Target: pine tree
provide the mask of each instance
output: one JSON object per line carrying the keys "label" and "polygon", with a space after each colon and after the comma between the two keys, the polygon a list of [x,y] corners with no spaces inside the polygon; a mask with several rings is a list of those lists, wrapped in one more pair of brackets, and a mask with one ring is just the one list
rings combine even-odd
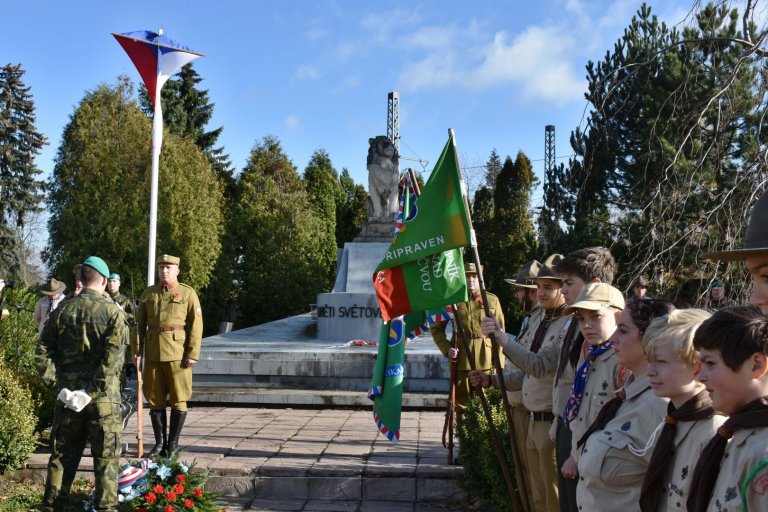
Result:
{"label": "pine tree", "polygon": [[[209,102],[208,89],[202,90],[197,87],[203,80],[190,63],[182,67],[176,78],[169,79],[161,90],[161,96],[164,126],[171,132],[184,137],[191,137],[195,143],[208,157],[216,173],[223,178],[227,186],[231,185],[233,174],[232,165],[223,147],[215,147],[219,137],[223,130],[223,126],[209,131],[205,129],[212,117],[215,104]],[[145,88],[142,84],[139,89],[139,99],[142,110],[149,116],[153,116],[154,108]]]}
{"label": "pine tree", "polygon": [[335,276],[337,249],[336,237],[337,217],[337,207],[342,197],[342,192],[337,172],[333,167],[329,156],[325,150],[319,149],[314,152],[304,172],[303,180],[308,192],[311,204],[318,221],[319,227],[315,235],[319,243],[320,251],[316,256],[328,263],[325,271],[326,281],[323,289],[330,290],[333,286],[333,280]]}
{"label": "pine tree", "polygon": [[[126,289],[132,281],[136,295],[140,293],[146,280],[151,151],[146,142],[152,126],[132,99],[133,84],[123,75],[115,86],[102,85],[87,93],[75,109],[64,131],[50,182],[49,218],[49,241],[42,258],[61,279],[71,276],[73,266],[92,253],[103,257],[111,269],[121,274]],[[178,255],[181,259],[182,281],[198,289],[206,285],[219,254],[222,229],[222,186],[210,167],[207,157],[191,141],[166,132],[160,161],[157,237],[157,251]]]}
{"label": "pine tree", "polygon": [[47,142],[45,138],[35,127],[35,106],[30,92],[31,88],[25,85],[22,78],[25,73],[20,64],[14,65],[8,64],[0,68],[0,276],[18,276],[20,271],[27,263],[22,255],[19,237],[19,229],[24,225],[27,214],[40,211],[40,204],[44,197],[45,183],[38,178],[42,172],[35,164],[35,158]]}
{"label": "pine tree", "polygon": [[486,168],[485,185],[491,189],[495,189],[497,179],[502,167],[502,162],[495,148],[492,151],[488,161],[485,166]]}
{"label": "pine tree", "polygon": [[356,184],[350,175],[347,168],[343,168],[339,180],[341,191],[336,209],[337,214],[336,229],[336,241],[337,247],[343,247],[346,242],[350,242],[356,237],[360,235],[363,223],[368,219],[367,202],[368,204],[368,195],[363,185]]}

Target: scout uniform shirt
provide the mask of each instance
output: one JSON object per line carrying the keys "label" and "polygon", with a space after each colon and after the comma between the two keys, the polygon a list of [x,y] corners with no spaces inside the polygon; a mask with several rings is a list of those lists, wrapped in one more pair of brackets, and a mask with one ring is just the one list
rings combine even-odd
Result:
{"label": "scout uniform shirt", "polygon": [[664,478],[664,486],[657,511],[685,511],[691,483],[691,479],[698,459],[703,449],[716,434],[718,429],[726,420],[726,416],[716,415],[711,418],[694,421],[681,421],[677,423],[673,451],[673,461],[670,469]]}
{"label": "scout uniform shirt", "polygon": [[607,510],[605,505],[610,503],[610,510],[625,512],[640,511],[639,502],[642,482],[654,448],[649,448],[643,456],[635,455],[629,448],[629,444],[638,449],[645,448],[650,436],[667,415],[668,399],[657,397],[650,388],[649,376],[642,375],[622,388],[625,398],[615,417],[609,421],[603,430],[593,432],[584,445],[578,460],[578,468],[579,478],[577,490],[577,503],[580,510],[587,511]]}
{"label": "scout uniform shirt", "polygon": [[720,470],[707,510],[721,512],[735,512],[745,510],[751,512],[768,512],[768,427],[749,429],[736,430],[727,445],[722,460]]}
{"label": "scout uniform shirt", "polygon": [[199,360],[200,355],[203,324],[200,302],[194,289],[184,284],[176,282],[170,285],[156,284],[147,288],[142,295],[137,314],[137,325],[140,342],[140,351],[148,361],[160,362],[179,361],[187,358]]}
{"label": "scout uniform shirt", "polygon": [[[504,376],[505,384],[508,399],[510,407],[521,407],[523,404],[522,380],[524,375],[521,369],[515,364],[513,360],[509,359],[509,364],[505,367]],[[544,316],[545,312],[540,306],[536,306],[532,311],[525,331],[521,331],[518,337],[508,345],[514,344],[520,347],[521,351],[527,352],[530,348],[535,334]],[[507,354],[507,349],[503,349],[506,356]]]}
{"label": "scout uniform shirt", "polygon": [[[552,410],[555,416],[561,417],[565,406],[569,398],[574,381],[575,375],[575,370],[569,361],[565,361],[562,374],[558,377],[556,374],[553,384],[553,389]],[[562,346],[569,334],[575,339],[580,333],[578,326],[578,322],[574,319],[574,314],[566,316],[566,321],[560,334],[560,353],[558,360],[558,369],[562,363],[560,357],[569,358],[571,352],[562,354]],[[582,345],[581,351],[582,357],[585,357],[588,345],[585,341]]]}
{"label": "scout uniform shirt", "polygon": [[[568,425],[572,433],[572,443],[571,454],[578,463],[580,450],[577,446],[578,441],[592,424],[605,403],[615,396],[621,367],[612,348],[595,358],[590,367],[581,402],[576,417],[571,420]],[[583,350],[576,368],[579,368],[586,359],[588,353]],[[585,341],[583,346],[589,349],[589,344]]]}

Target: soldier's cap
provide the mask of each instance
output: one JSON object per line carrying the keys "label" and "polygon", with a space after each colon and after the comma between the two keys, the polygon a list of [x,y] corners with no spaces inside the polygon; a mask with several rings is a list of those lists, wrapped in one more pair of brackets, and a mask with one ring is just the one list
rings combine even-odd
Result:
{"label": "soldier's cap", "polygon": [[115,280],[121,280],[120,274],[112,272],[114,273],[110,273],[109,278],[110,280],[114,279]]}
{"label": "soldier's cap", "polygon": [[535,281],[541,267],[541,263],[536,260],[532,260],[521,267],[517,274],[515,279],[504,278],[504,281],[514,286],[522,288],[533,289],[537,288]]}
{"label": "soldier's cap", "polygon": [[536,279],[548,279],[557,280],[562,282],[562,277],[555,272],[555,266],[563,259],[563,255],[557,253],[550,256],[544,261],[539,269]]}
{"label": "soldier's cap", "polygon": [[750,219],[745,236],[742,249],[727,250],[708,253],[702,256],[707,259],[731,261],[745,260],[747,257],[760,254],[768,254],[768,231],[765,227],[768,223],[768,189],[760,197],[752,208]]}
{"label": "soldier's cap", "polygon": [[62,293],[66,290],[66,284],[51,277],[51,279],[42,285],[41,292],[45,295],[52,296],[57,294]]}
{"label": "soldier's cap", "polygon": [[104,260],[97,256],[89,256],[83,263],[83,264],[91,267],[104,277],[108,278],[110,274],[109,269],[107,265]]}
{"label": "soldier's cap", "polygon": [[178,257],[166,254],[164,254],[157,258],[157,265],[164,264],[170,264],[179,266],[180,262],[180,258]]}
{"label": "soldier's cap", "polygon": [[[465,263],[465,274],[478,274],[477,268],[476,264],[472,262],[467,262],[469,263]],[[481,264],[480,268],[481,272],[483,270],[483,266]]]}
{"label": "soldier's cap", "polygon": [[711,290],[713,288],[724,287],[723,283],[719,280],[716,279],[712,280],[709,287],[710,287]]}
{"label": "soldier's cap", "polygon": [[574,312],[578,309],[594,310],[598,310],[610,307],[614,307],[620,310],[625,309],[625,301],[623,295],[620,290],[606,283],[588,283],[582,290],[577,297],[575,303],[565,309],[564,314],[570,314]]}
{"label": "soldier's cap", "polygon": [[634,281],[632,286],[634,287],[638,286],[647,288],[649,286],[649,282],[645,275],[640,275]]}

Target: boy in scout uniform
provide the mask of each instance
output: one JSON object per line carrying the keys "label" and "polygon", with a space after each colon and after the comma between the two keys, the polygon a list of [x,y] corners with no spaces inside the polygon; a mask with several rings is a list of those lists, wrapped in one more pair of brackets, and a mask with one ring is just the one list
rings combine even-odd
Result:
{"label": "boy in scout uniform", "polygon": [[730,416],[703,450],[694,470],[687,505],[689,511],[768,511],[768,320],[755,306],[737,306],[717,311],[696,330],[693,345],[700,352],[701,368],[698,378],[710,393],[714,409]]}
{"label": "boy in scout uniform", "polygon": [[[468,373],[471,369],[468,359],[473,358],[476,369],[488,373],[493,372],[492,341],[480,332],[480,326],[485,314],[479,288],[479,280],[475,263],[465,263],[465,270],[469,299],[468,301],[457,305],[455,314],[459,315],[470,350],[470,355],[452,346],[462,347],[461,341],[456,340],[457,330],[454,323],[453,333],[450,341],[446,335],[447,321],[439,322],[433,325],[431,329],[431,334],[437,346],[445,356],[457,362],[457,376],[455,402],[457,423],[461,421],[462,415],[470,394],[470,386]],[[497,297],[488,291],[487,296],[490,310],[504,326],[504,315]],[[504,360],[499,347],[499,356],[503,366]]]}
{"label": "boy in scout uniform", "polygon": [[[86,442],[90,442],[94,468],[95,491],[94,510],[118,510],[117,480],[118,476],[121,426],[119,405],[120,399],[119,375],[123,365],[128,342],[126,325],[123,312],[113,303],[102,296],[109,273],[106,263],[100,258],[92,256],[84,261],[80,269],[80,278],[84,286],[81,293],[76,297],[62,302],[51,314],[41,334],[42,358],[55,369],[57,398],[51,435],[51,454],[48,466],[42,510],[46,512],[61,511],[75,477]],[[77,394],[77,401],[71,399]]]}
{"label": "boy in scout uniform", "polygon": [[[505,371],[504,377],[506,389],[522,389],[523,406],[530,411],[526,428],[526,468],[530,474],[532,506],[535,511],[559,512],[559,504],[556,473],[555,447],[549,433],[554,417],[552,410],[552,389],[566,318],[563,314],[565,307],[565,300],[560,291],[561,279],[555,272],[554,266],[562,259],[562,255],[556,254],[547,258],[538,271],[536,279],[538,300],[543,311],[543,316],[527,346],[513,342],[492,317],[485,318],[482,325],[482,332],[487,335],[494,333],[506,356],[517,367],[510,372]],[[490,384],[490,380],[473,373],[472,380],[485,387]]]}
{"label": "boy in scout uniform", "polygon": [[[194,289],[177,281],[180,260],[177,256],[163,255],[157,260],[159,283],[146,288],[141,297],[136,317],[139,339],[139,352],[133,356],[137,369],[142,368],[143,383],[142,390],[150,405],[150,416],[156,443],[149,453],[150,457],[158,453],[167,456],[178,448],[178,441],[187,413],[187,404],[192,392],[192,369],[199,359],[203,327],[202,313],[198,297]],[[171,406],[170,426],[168,431],[166,410],[167,405]],[[145,365],[141,367],[142,354]]]}

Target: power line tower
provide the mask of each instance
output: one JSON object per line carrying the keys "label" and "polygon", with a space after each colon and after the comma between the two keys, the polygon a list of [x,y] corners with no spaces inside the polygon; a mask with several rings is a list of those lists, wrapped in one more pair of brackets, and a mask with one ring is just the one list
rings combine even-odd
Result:
{"label": "power line tower", "polygon": [[544,168],[545,174],[545,179],[551,174],[556,164],[555,141],[555,125],[545,125],[545,163]]}
{"label": "power line tower", "polygon": [[389,92],[388,97],[387,126],[387,136],[392,142],[397,150],[398,154],[400,154],[400,133],[399,110],[399,92]]}

